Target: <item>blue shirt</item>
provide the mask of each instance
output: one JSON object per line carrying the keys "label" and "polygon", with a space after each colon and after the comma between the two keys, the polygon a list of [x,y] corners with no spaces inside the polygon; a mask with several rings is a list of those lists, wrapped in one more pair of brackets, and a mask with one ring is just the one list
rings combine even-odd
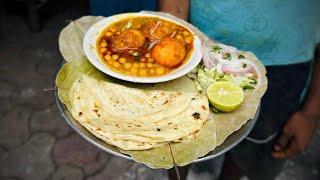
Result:
{"label": "blue shirt", "polygon": [[192,23],[211,38],[226,44],[234,46],[242,50],[251,51],[257,55],[265,65],[273,65],[290,64],[308,61],[312,59],[316,45],[320,41],[320,0],[307,0],[303,1],[297,0],[190,0],[190,14],[189,18]]}
{"label": "blue shirt", "polygon": [[116,14],[130,12],[137,12],[143,10],[152,10],[156,11],[157,9],[157,1],[155,0],[90,0],[90,10],[92,15],[110,16]]}

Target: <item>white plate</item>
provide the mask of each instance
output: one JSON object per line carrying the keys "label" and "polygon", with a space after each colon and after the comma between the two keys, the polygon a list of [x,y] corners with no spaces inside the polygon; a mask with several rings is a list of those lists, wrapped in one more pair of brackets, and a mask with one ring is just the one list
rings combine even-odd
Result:
{"label": "white plate", "polygon": [[[104,19],[92,25],[86,33],[83,41],[83,45],[84,51],[87,57],[92,64],[98,69],[106,74],[119,79],[132,82],[139,83],[154,83],[167,81],[175,79],[181,77],[189,72],[200,63],[202,57],[201,46],[201,42],[198,36],[191,30],[187,27],[178,22],[168,18],[156,15],[145,13],[139,12],[141,13],[128,13],[111,16]],[[101,61],[103,61],[100,57],[96,49],[96,44],[97,40],[104,29],[113,23],[129,17],[155,17],[169,21],[184,27],[190,31],[193,35],[194,39],[193,44],[193,50],[186,63],[178,67],[178,68],[171,72],[162,76],[154,77],[139,77],[131,76],[119,73],[112,70],[105,64]]]}

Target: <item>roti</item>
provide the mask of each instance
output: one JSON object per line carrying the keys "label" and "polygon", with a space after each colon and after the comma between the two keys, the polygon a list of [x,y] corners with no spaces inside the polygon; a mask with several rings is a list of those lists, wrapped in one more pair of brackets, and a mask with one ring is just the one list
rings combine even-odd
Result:
{"label": "roti", "polygon": [[[201,128],[203,124],[207,119],[209,114],[209,104],[206,96],[196,92],[185,92],[152,90],[146,90],[128,87],[108,82],[96,80],[87,76],[82,76],[74,84],[70,91],[71,103],[71,113],[82,125],[92,132],[97,130],[98,137],[103,140],[124,150],[135,150],[148,149],[159,145],[157,143],[169,142],[177,140],[189,135]],[[123,143],[115,143],[114,140],[121,141]]]}

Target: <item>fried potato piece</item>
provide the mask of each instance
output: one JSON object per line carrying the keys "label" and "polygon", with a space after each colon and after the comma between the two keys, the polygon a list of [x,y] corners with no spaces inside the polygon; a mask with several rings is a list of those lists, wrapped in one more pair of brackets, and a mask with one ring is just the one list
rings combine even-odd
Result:
{"label": "fried potato piece", "polygon": [[151,54],[152,58],[159,64],[164,66],[170,68],[174,67],[178,65],[183,61],[186,54],[186,51],[184,46],[181,42],[174,38],[168,37],[164,38],[152,49]]}
{"label": "fried potato piece", "polygon": [[129,29],[125,30],[118,35],[112,36],[110,40],[110,43],[112,51],[116,52],[125,51],[123,50],[137,49],[143,46],[145,39],[141,32],[138,30],[132,29]]}
{"label": "fried potato piece", "polygon": [[144,24],[143,24],[141,28],[141,33],[142,31],[143,36],[151,40],[161,39],[167,36],[168,36],[173,33],[173,29],[163,23],[164,22],[151,20],[149,21],[148,21]]}

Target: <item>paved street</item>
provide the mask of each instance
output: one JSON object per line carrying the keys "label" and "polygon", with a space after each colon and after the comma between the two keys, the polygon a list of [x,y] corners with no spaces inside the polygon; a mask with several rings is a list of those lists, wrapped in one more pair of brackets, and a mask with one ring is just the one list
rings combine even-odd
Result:
{"label": "paved street", "polygon": [[[67,25],[67,21],[85,15],[87,11],[78,7],[66,9],[55,15],[46,19],[41,32],[37,33],[31,33],[22,18],[15,16],[7,16],[4,34],[0,38],[0,99],[1,103],[0,110],[0,179],[14,179],[37,180],[48,179],[56,180],[65,179],[69,180],[78,179],[99,180],[106,179],[115,180],[130,179],[128,180],[153,179],[167,179],[165,170],[153,170],[143,165],[134,162],[121,159],[103,152],[87,142],[67,126],[57,110],[52,91],[43,91],[44,88],[53,88],[54,73],[61,59],[57,45],[58,36],[61,29]],[[320,178],[320,128],[317,132],[309,149],[296,159],[288,161],[276,180],[315,180]],[[210,179],[210,173],[206,172],[199,174],[191,172],[188,179]]]}

